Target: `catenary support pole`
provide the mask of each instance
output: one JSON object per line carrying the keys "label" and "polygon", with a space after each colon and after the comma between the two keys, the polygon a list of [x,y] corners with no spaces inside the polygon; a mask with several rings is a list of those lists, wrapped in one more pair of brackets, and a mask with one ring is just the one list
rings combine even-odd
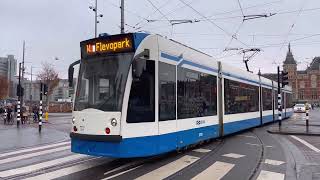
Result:
{"label": "catenary support pole", "polygon": [[94,6],[95,10],[94,12],[95,14],[95,39],[97,36],[97,26],[98,22],[97,17],[97,13],[98,9],[97,4],[97,0],[95,0],[95,8]]}
{"label": "catenary support pole", "polygon": [[124,0],[121,0],[121,8],[120,6],[121,12],[121,34],[125,33],[124,30],[125,32],[124,27]]}
{"label": "catenary support pole", "polygon": [[277,69],[278,77],[278,123],[280,128],[282,124],[281,125],[282,121],[281,123],[282,119],[282,110],[281,101],[282,103],[281,95],[280,80],[280,68],[278,65]]}

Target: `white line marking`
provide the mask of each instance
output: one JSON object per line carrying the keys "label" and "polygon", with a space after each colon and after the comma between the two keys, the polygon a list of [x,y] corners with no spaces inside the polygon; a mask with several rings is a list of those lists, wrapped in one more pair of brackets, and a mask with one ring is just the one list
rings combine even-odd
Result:
{"label": "white line marking", "polygon": [[144,165],[140,165],[140,166],[135,167],[127,170],[114,175],[103,179],[101,180],[108,180],[121,175],[136,169]]}
{"label": "white line marking", "polygon": [[259,144],[247,143],[246,144],[254,146],[262,146]]}
{"label": "white line marking", "polygon": [[221,155],[225,157],[236,158],[240,158],[246,156],[244,155],[234,153],[230,153],[228,154]]}
{"label": "white line marking", "polygon": [[[85,157],[89,157],[85,155],[75,154],[77,155],[72,155],[70,156],[57,159],[49,161],[36,164],[23,167],[14,169],[12,169],[0,172],[0,177],[2,177],[2,178],[16,175],[21,174],[29,173],[33,171],[35,171],[52,166],[70,161],[78,159]],[[47,179],[46,177],[45,179]]]}
{"label": "white line marking", "polygon": [[[42,179],[50,180],[58,178],[64,176],[68,175],[85,170],[93,167],[98,166],[106,162],[102,161],[91,161],[92,159],[88,162],[87,162],[72,166],[54,171],[36,176],[25,179],[23,180],[44,180]],[[95,158],[95,159],[99,159],[100,158]]]}
{"label": "white line marking", "polygon": [[191,151],[202,153],[207,153],[211,151],[212,150],[208,149],[198,148],[200,149],[195,149]]}
{"label": "white line marking", "polygon": [[258,137],[247,135],[237,135],[237,136],[251,138],[256,138]]}
{"label": "white line marking", "polygon": [[142,162],[131,162],[133,163],[126,164],[116,168],[104,173],[104,175],[106,175],[114,172],[120,170],[127,168],[131,166],[135,166],[141,163]]}
{"label": "white line marking", "polygon": [[71,148],[68,146],[63,146],[65,147],[54,148],[56,149],[51,149],[43,151],[33,153],[29,154],[22,155],[13,157],[0,160],[0,164],[2,164],[6,163],[20,160],[29,158],[38,156],[42,155],[56,152],[66,150]]}
{"label": "white line marking", "polygon": [[290,136],[295,139],[301,143],[308,147],[312,150],[318,153],[320,152],[320,150],[314,146],[304,140],[297,137],[293,135]]}
{"label": "white line marking", "polygon": [[173,162],[172,162],[161,167],[142,176],[138,177],[137,180],[150,180],[150,179],[154,180],[163,179],[177,172],[193,163],[198,160],[200,159],[197,157],[186,155],[182,157]]}
{"label": "white line marking", "polygon": [[285,176],[284,174],[272,172],[268,171],[262,170],[259,175],[257,179],[258,180],[283,180]]}
{"label": "white line marking", "polygon": [[224,176],[236,165],[232,164],[218,161],[216,162],[205,170],[193,178],[191,179],[194,180],[205,180],[207,179],[218,180],[224,177]]}
{"label": "white line marking", "polygon": [[286,162],[275,160],[267,159],[266,158],[264,162],[265,164],[276,165],[276,166],[284,164]]}
{"label": "white line marking", "polygon": [[21,153],[25,153],[27,152],[39,150],[43,149],[50,148],[62,145],[70,144],[70,140],[69,142],[64,142],[53,144],[42,146],[33,148],[29,148],[15,151],[14,152],[10,152],[2,154],[0,154],[0,158],[3,157],[17,154]]}

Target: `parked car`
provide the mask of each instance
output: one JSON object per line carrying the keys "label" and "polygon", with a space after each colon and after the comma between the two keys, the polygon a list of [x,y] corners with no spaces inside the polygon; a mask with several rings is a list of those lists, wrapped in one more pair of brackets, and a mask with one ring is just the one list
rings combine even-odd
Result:
{"label": "parked car", "polygon": [[306,105],[304,104],[296,104],[294,107],[294,112],[306,112]]}

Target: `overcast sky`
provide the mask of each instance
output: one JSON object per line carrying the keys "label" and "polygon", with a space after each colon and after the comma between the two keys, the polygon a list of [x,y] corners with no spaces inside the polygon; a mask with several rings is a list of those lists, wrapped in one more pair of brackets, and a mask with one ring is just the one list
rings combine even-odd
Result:
{"label": "overcast sky", "polygon": [[[127,32],[142,31],[160,34],[184,43],[191,47],[201,50],[226,63],[245,69],[242,59],[242,54],[237,51],[223,51],[226,47],[235,48],[261,48],[261,52],[249,61],[249,67],[256,73],[260,67],[263,73],[275,72],[277,64],[284,60],[287,50],[287,44],[291,41],[292,50],[295,58],[300,63],[298,69],[304,69],[314,56],[320,56],[320,26],[319,22],[320,14],[320,0],[239,0],[244,15],[253,15],[277,13],[271,17],[242,21],[242,13],[237,0],[125,0],[125,19]],[[57,69],[61,73],[61,77],[66,77],[68,65],[80,57],[79,41],[94,37],[94,14],[88,7],[95,4],[93,0],[0,0],[0,56],[11,54],[15,55],[20,62],[22,58],[22,41],[26,40],[26,62],[32,62],[32,66],[39,67],[44,60],[53,63]],[[116,34],[120,32],[120,12],[119,5],[121,0],[98,0],[98,10],[104,17],[99,19],[98,32],[103,33]],[[181,24],[172,26],[168,21],[177,19],[197,20],[198,22]],[[27,63],[26,66],[30,72],[31,63]],[[147,20],[156,20],[148,23]],[[57,62],[54,57],[59,58]],[[236,39],[230,36],[235,35]]]}

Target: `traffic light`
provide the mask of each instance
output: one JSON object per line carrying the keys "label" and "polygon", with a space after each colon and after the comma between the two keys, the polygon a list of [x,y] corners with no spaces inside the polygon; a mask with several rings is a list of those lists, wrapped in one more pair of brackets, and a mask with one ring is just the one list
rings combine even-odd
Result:
{"label": "traffic light", "polygon": [[44,95],[47,95],[48,93],[48,88],[47,84],[44,84],[44,89],[43,87],[44,93]]}
{"label": "traffic light", "polygon": [[288,79],[288,72],[282,71],[281,75],[281,79],[282,87],[283,89],[284,86],[289,84]]}
{"label": "traffic light", "polygon": [[24,89],[19,83],[16,90],[16,95],[20,97],[24,95]]}

